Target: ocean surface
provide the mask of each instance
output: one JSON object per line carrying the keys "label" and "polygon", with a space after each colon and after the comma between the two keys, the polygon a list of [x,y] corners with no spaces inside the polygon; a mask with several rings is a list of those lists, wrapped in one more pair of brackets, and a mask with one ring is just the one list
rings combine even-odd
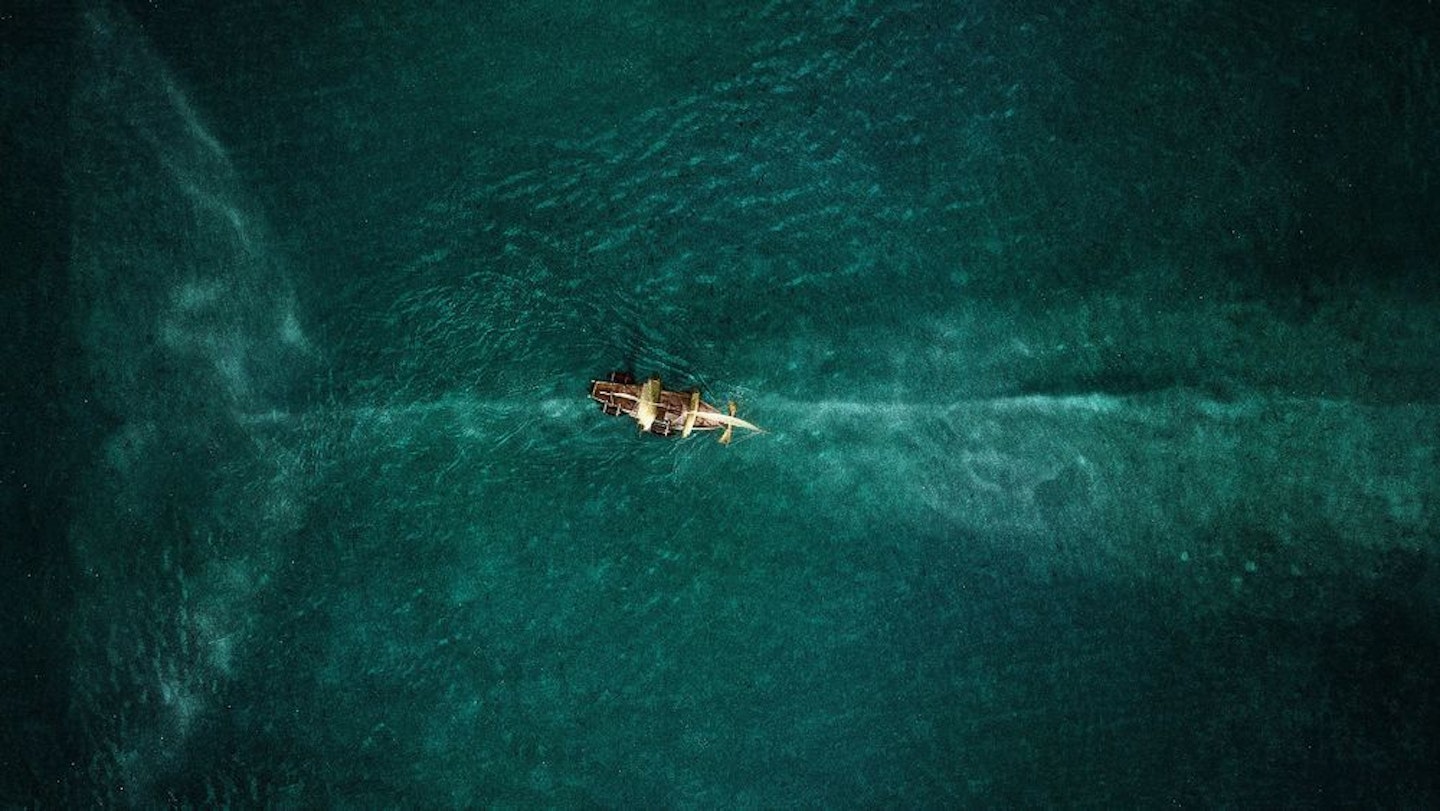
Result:
{"label": "ocean surface", "polygon": [[[1432,807],[1440,804],[1440,275],[1440,8],[1423,3],[721,2],[522,0],[510,3],[20,3],[0,10],[0,382],[0,806],[610,808]],[[647,436],[587,400],[588,382],[619,369],[698,389],[766,430],[729,444]]]}

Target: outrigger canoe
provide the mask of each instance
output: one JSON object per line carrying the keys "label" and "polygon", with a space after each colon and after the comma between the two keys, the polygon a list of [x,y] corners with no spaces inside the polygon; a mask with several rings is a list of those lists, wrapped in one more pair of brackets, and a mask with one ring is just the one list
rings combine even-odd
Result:
{"label": "outrigger canoe", "polygon": [[603,413],[613,416],[625,416],[635,419],[641,430],[665,437],[675,436],[688,437],[695,431],[723,430],[719,441],[723,444],[731,443],[734,427],[760,432],[759,427],[735,416],[736,406],[733,401],[728,403],[728,414],[703,401],[698,390],[674,391],[663,389],[659,376],[653,376],[640,384],[628,372],[612,372],[606,380],[591,380],[590,398],[600,403]]}

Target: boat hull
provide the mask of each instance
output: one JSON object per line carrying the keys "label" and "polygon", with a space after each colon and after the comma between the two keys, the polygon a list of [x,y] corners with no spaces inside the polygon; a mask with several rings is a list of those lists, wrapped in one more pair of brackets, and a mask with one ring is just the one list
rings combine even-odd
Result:
{"label": "boat hull", "polygon": [[612,416],[624,416],[636,420],[647,432],[664,437],[685,435],[694,431],[711,431],[724,428],[725,424],[721,421],[726,415],[714,406],[699,399],[697,391],[673,391],[659,388],[653,397],[645,397],[645,388],[648,383],[624,382],[624,375],[618,380],[591,380],[590,398],[599,403],[603,412]]}

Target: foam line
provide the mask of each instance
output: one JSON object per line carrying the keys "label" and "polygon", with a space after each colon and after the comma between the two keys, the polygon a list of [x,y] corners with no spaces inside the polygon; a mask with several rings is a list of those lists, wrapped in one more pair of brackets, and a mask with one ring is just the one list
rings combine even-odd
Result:
{"label": "foam line", "polygon": [[[874,420],[936,418],[950,417],[958,412],[980,411],[1044,414],[1113,414],[1127,409],[1149,411],[1186,406],[1211,419],[1232,419],[1252,417],[1264,408],[1333,410],[1347,407],[1368,410],[1369,406],[1326,398],[1279,397],[1224,401],[1202,398],[1159,399],[1095,394],[1073,395],[1026,395],[963,399],[946,402],[889,401],[853,399],[804,400],[780,397],[760,397],[748,399],[749,411],[757,417],[768,414]],[[570,419],[597,409],[585,396],[528,398],[524,397],[481,397],[457,393],[433,400],[397,405],[359,405],[303,412],[275,410],[236,414],[237,422],[247,425],[285,424],[309,418],[331,416],[366,421],[386,422],[422,418],[447,412],[464,413],[469,419],[495,413],[497,419],[512,420],[524,413],[551,419]]]}

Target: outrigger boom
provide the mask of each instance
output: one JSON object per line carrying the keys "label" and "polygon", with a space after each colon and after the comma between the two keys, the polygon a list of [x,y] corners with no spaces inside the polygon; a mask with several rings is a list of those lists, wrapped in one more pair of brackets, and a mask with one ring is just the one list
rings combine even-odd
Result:
{"label": "outrigger boom", "polygon": [[591,380],[590,398],[600,403],[603,413],[614,416],[627,416],[635,419],[641,430],[669,438],[677,432],[685,438],[695,431],[723,430],[719,442],[729,445],[736,427],[761,433],[759,427],[735,415],[736,403],[729,401],[726,413],[701,400],[699,390],[678,392],[663,389],[659,376],[653,376],[638,384],[632,374],[625,372],[610,373],[608,380]]}

